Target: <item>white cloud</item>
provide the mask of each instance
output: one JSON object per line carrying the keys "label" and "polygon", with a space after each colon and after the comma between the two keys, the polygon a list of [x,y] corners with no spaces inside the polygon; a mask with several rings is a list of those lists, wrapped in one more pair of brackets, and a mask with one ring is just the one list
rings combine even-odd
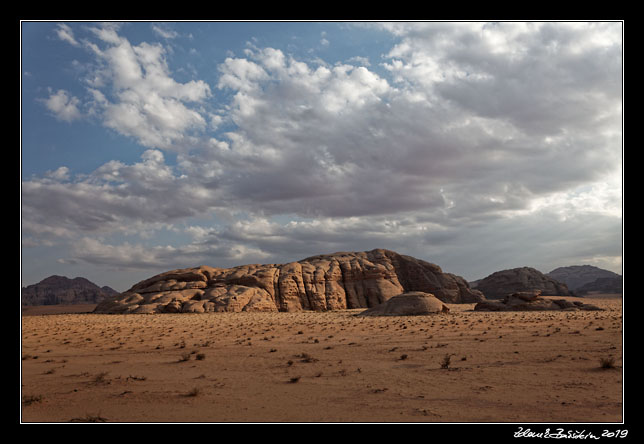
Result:
{"label": "white cloud", "polygon": [[584,185],[571,189],[551,194],[534,200],[531,205],[529,211],[533,212],[548,209],[564,222],[567,218],[582,214],[602,215],[621,219],[623,210],[623,184],[620,170],[606,176],[604,180]]}
{"label": "white cloud", "polygon": [[234,58],[228,57],[220,67],[222,74],[217,87],[221,88],[226,87],[238,90],[244,92],[256,87],[256,82],[268,78],[267,74],[262,67],[255,63],[246,59]]}
{"label": "white cloud", "polygon": [[[280,70],[274,70],[274,80],[246,80],[240,91],[253,91],[244,94],[238,93],[233,115],[239,129],[229,136],[233,154],[219,157],[221,164],[241,165],[245,158],[244,169],[252,180],[245,179],[240,183],[230,182],[230,192],[238,197],[237,203],[262,208],[272,213],[289,212],[337,216],[383,213],[424,208],[428,211],[447,212],[456,217],[474,217],[499,211],[525,208],[531,199],[594,179],[609,165],[619,167],[619,146],[605,138],[592,140],[583,135],[565,134],[549,147],[504,119],[479,116],[440,104],[419,101],[402,91],[396,90],[367,69],[342,66],[332,69],[304,70],[299,74],[289,74],[285,63]],[[446,208],[444,195],[449,196],[452,203]]]}
{"label": "white cloud", "polygon": [[[105,126],[113,129],[119,133],[134,138],[146,147],[169,149],[176,149],[187,140],[191,131],[202,131],[206,126],[206,120],[199,111],[188,104],[193,103],[199,104],[210,96],[210,87],[202,80],[179,83],[172,78],[165,56],[165,49],[160,45],[143,42],[134,47],[126,38],[119,36],[113,26],[104,26],[91,29],[108,47],[101,49],[96,45],[91,47],[101,63],[92,73],[91,90],[94,97],[93,110],[101,113]],[[105,86],[111,86],[111,90],[105,90]]]}
{"label": "white cloud", "polygon": [[565,129],[569,131],[594,129],[602,109],[614,109],[621,101],[621,23],[483,23],[430,23],[414,24],[398,23],[385,25],[403,39],[387,54],[391,61],[384,64],[402,85],[415,90],[421,87],[427,100],[447,102],[459,108],[461,112],[507,121],[530,135],[557,134]]}
{"label": "white cloud", "polygon": [[[121,26],[121,24],[116,22],[103,22],[100,26],[88,28],[94,34],[101,40],[116,45],[120,43],[121,39],[117,32]],[[100,51],[96,45],[91,47],[96,51]]]}
{"label": "white cloud", "polygon": [[179,36],[179,33],[169,28],[167,24],[152,24],[151,26],[153,31],[158,35],[166,39],[173,39]]}
{"label": "white cloud", "polygon": [[155,230],[182,219],[217,206],[217,191],[198,192],[203,188],[199,186],[198,179],[194,181],[186,176],[177,174],[165,161],[162,152],[155,150],[149,150],[143,153],[141,162],[128,165],[118,161],[108,162],[90,174],[71,177],[68,168],[62,167],[50,173],[45,177],[23,181],[21,190],[23,225],[23,235],[36,237],[40,235],[43,240],[51,240],[51,234],[70,239],[81,233],[102,234],[116,233],[127,234],[139,234],[149,229]]}
{"label": "white cloud", "polygon": [[69,25],[60,22],[57,26],[56,33],[58,37],[62,40],[67,42],[75,46],[80,46],[80,43],[75,39],[73,31]]}
{"label": "white cloud", "polygon": [[79,109],[80,100],[77,97],[73,96],[67,91],[61,89],[54,93],[51,93],[49,97],[43,100],[43,102],[47,108],[51,111],[56,118],[63,121],[70,122],[81,118],[81,113]]}
{"label": "white cloud", "polygon": [[367,67],[370,67],[371,65],[368,58],[363,56],[354,56],[346,60],[348,61],[346,62],[353,63]]}
{"label": "white cloud", "polygon": [[58,181],[64,181],[69,180],[69,168],[64,166],[62,166],[53,171],[47,171],[46,176]]}

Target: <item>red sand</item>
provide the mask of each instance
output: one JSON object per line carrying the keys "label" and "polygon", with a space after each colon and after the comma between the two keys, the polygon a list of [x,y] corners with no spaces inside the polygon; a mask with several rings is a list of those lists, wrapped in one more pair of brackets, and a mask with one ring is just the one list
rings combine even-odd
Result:
{"label": "red sand", "polygon": [[[239,313],[120,315],[74,314],[43,315],[45,309],[31,308],[22,313],[22,422],[106,421],[111,422],[618,422],[622,421],[622,299],[594,297],[591,302],[607,311],[482,313],[471,311],[474,304],[450,305],[450,314],[404,317],[355,317],[359,310],[318,313]],[[614,358],[614,369],[601,369],[600,360]],[[450,363],[442,368],[447,355]]]}

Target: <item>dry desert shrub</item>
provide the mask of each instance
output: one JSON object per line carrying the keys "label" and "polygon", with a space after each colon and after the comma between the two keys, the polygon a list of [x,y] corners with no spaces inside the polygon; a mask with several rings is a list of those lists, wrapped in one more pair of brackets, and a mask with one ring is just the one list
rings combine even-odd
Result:
{"label": "dry desert shrub", "polygon": [[441,362],[441,368],[444,369],[448,369],[450,364],[451,359],[451,355],[450,354],[446,354],[443,358]]}
{"label": "dry desert shrub", "polygon": [[28,406],[32,404],[37,402],[41,402],[43,398],[42,395],[25,395],[24,397],[23,395],[22,403],[26,406]]}
{"label": "dry desert shrub", "polygon": [[614,369],[615,367],[615,358],[611,356],[607,357],[605,357],[600,359],[600,368],[603,369]]}
{"label": "dry desert shrub", "polygon": [[318,361],[319,360],[306,353],[301,353],[300,355],[296,355],[301,358],[301,362],[309,363]]}
{"label": "dry desert shrub", "polygon": [[186,395],[188,397],[194,397],[198,396],[201,392],[201,389],[197,388],[199,387],[194,387],[193,389],[189,391]]}
{"label": "dry desert shrub", "polygon": [[91,423],[106,422],[108,418],[101,417],[100,414],[92,415],[93,414],[88,414],[83,417],[73,418],[69,421],[72,422],[81,422],[86,423],[84,422]]}
{"label": "dry desert shrub", "polygon": [[101,372],[94,377],[93,383],[96,384],[104,384],[109,383],[109,380],[106,379],[108,372]]}

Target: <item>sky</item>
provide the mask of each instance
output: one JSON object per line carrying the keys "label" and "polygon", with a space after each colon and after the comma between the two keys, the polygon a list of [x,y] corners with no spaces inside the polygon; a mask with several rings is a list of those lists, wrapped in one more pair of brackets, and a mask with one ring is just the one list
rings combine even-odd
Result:
{"label": "sky", "polygon": [[227,22],[27,22],[21,22],[21,285],[31,285],[53,274],[87,279],[123,292],[137,282],[167,270],[205,265],[224,267],[253,263],[286,263],[318,254],[386,248],[434,263],[446,271],[474,281],[502,269],[529,266],[546,273],[560,266],[589,264],[622,274],[623,232],[623,22]]}

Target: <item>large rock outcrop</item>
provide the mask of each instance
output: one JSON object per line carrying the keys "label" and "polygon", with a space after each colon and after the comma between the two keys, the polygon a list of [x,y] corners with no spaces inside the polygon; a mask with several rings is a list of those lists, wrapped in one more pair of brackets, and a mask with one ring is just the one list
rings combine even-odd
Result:
{"label": "large rock outcrop", "polygon": [[569,296],[571,293],[566,285],[557,281],[533,268],[527,267],[520,267],[496,272],[477,282],[476,289],[480,291],[489,299],[496,299],[503,298],[515,292],[521,292],[540,291],[542,295],[550,295]]}
{"label": "large rock outcrop", "polygon": [[62,276],[54,275],[44,279],[38,283],[22,288],[21,297],[22,305],[27,306],[39,305],[78,304],[96,304],[118,293],[114,290],[106,286],[100,287],[85,278],[79,277],[72,279]]}
{"label": "large rock outcrop", "polygon": [[464,279],[455,275],[443,272],[439,266],[388,250],[377,249],[366,252],[344,252],[310,257],[301,261],[284,264],[246,265],[225,269],[206,266],[169,271],[138,283],[127,291],[101,303],[95,309],[95,313],[142,313],[246,311],[297,311],[308,310],[319,311],[373,307],[398,294],[410,291],[420,291],[434,294],[440,300],[449,303],[471,303],[485,300],[478,290],[472,290]]}

